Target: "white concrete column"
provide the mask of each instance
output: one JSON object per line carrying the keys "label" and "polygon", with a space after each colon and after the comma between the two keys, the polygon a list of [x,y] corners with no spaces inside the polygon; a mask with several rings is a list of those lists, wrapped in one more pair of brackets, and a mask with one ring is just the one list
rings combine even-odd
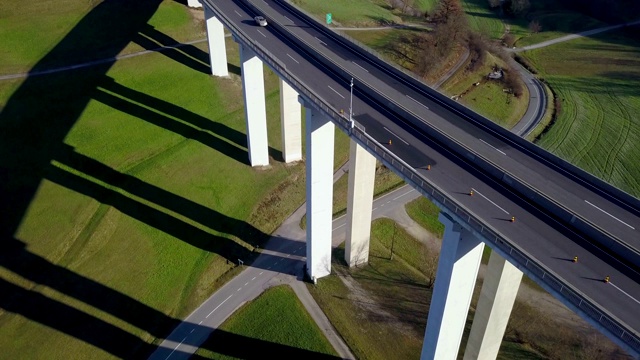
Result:
{"label": "white concrete column", "polygon": [[307,272],[313,281],[330,274],[331,268],[332,213],[333,185],[334,141],[335,126],[329,119],[314,109],[306,106],[306,186],[307,244],[306,248],[307,262]]}
{"label": "white concrete column", "polygon": [[445,232],[443,238],[436,278],[428,316],[426,331],[421,355],[421,359],[435,359],[439,360],[456,359],[464,329],[470,303],[484,246],[482,242],[442,212],[438,218],[445,226]]}
{"label": "white concrete column", "polygon": [[376,164],[376,159],[354,140],[351,139],[349,163],[347,218],[347,229],[345,249],[345,260],[350,267],[368,262],[371,227],[372,207],[374,188]]}
{"label": "white concrete column", "polygon": [[201,8],[203,7],[199,0],[188,0],[188,7],[193,8]]}
{"label": "white concrete column", "polygon": [[225,40],[223,24],[215,17],[213,11],[206,6],[204,6],[204,10],[208,43],[209,49],[211,68],[212,74],[215,76],[225,77],[229,76],[228,69]]}
{"label": "white concrete column", "polygon": [[247,130],[247,139],[249,158],[251,166],[264,166],[269,165],[268,142],[266,116],[263,65],[262,61],[256,56],[255,52],[242,43],[239,43],[240,52],[241,70],[245,107],[245,115]]}
{"label": "white concrete column", "polygon": [[282,139],[282,153],[285,163],[302,160],[301,119],[301,107],[298,101],[298,93],[280,77],[280,100]]}
{"label": "white concrete column", "polygon": [[485,359],[496,359],[517,294],[523,273],[494,251],[490,257],[486,274],[483,283],[469,338],[464,355],[464,360]]}

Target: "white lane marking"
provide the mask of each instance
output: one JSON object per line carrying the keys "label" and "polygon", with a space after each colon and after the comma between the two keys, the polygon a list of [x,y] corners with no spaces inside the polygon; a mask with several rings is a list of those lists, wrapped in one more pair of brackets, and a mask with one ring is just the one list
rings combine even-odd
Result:
{"label": "white lane marking", "polygon": [[256,279],[256,277],[254,277],[250,280],[252,281]]}
{"label": "white lane marking", "polygon": [[243,288],[241,287],[237,289],[237,292],[241,290]]}
{"label": "white lane marking", "polygon": [[358,64],[354,61],[352,61],[352,63],[368,73],[369,71],[360,65]]}
{"label": "white lane marking", "polygon": [[409,143],[404,140],[399,136],[390,130],[386,127],[383,128],[388,131],[390,133],[396,137],[401,141],[407,145],[409,145]]}
{"label": "white lane marking", "polygon": [[315,37],[320,43],[326,46],[327,46],[327,44],[317,37]]}
{"label": "white lane marking", "polygon": [[330,86],[328,84],[328,87],[341,97],[344,99],[346,98],[337,91]]}
{"label": "white lane marking", "polygon": [[618,290],[633,300],[637,303],[640,304],[640,301],[632,296],[626,292],[622,290],[622,289],[615,285],[611,282],[607,283],[613,286]]}
{"label": "white lane marking", "polygon": [[[228,300],[233,296],[231,295],[229,296],[222,302],[211,311],[205,318],[207,318],[221,306]],[[240,290],[239,288],[238,290]]]}
{"label": "white lane marking", "polygon": [[297,249],[303,249],[304,247],[305,246],[301,246]]}
{"label": "white lane marking", "polygon": [[187,338],[186,336],[173,350],[165,359],[165,360],[169,358],[177,349]]}
{"label": "white lane marking", "polygon": [[271,267],[270,265],[267,269],[267,270],[271,269]]}
{"label": "white lane marking", "polygon": [[299,62],[289,54],[287,53],[286,55],[292,59],[294,61],[299,64]]}
{"label": "white lane marking", "polygon": [[242,14],[241,14],[236,10],[233,11],[240,17],[242,17]]}
{"label": "white lane marking", "polygon": [[261,275],[262,275],[264,271],[263,271],[258,274]]}
{"label": "white lane marking", "polygon": [[195,330],[196,329],[192,329],[190,332],[190,334],[194,332]]}
{"label": "white lane marking", "polygon": [[482,139],[479,139],[480,141],[497,151],[503,154],[504,155],[506,155],[506,153],[502,151],[491,145],[487,142]]}
{"label": "white lane marking", "polygon": [[200,325],[204,322],[202,321],[200,321],[199,324]]}
{"label": "white lane marking", "polygon": [[284,16],[284,18],[291,22],[292,23],[294,22],[289,18],[286,16]]}
{"label": "white lane marking", "polygon": [[416,190],[412,189],[411,190],[404,193],[403,194],[396,197],[392,199],[394,201],[410,193],[415,191]]}
{"label": "white lane marking", "polygon": [[246,286],[247,286],[249,282],[248,282],[243,285]]}
{"label": "white lane marking", "polygon": [[286,258],[287,256],[287,258],[290,257],[290,254],[287,254]]}
{"label": "white lane marking", "polygon": [[632,229],[634,230],[636,229],[632,226],[614,216],[606,211],[602,209],[590,202],[586,200],[585,201],[586,203],[594,207],[604,213],[608,215],[614,219],[618,221]]}
{"label": "white lane marking", "polygon": [[267,36],[258,29],[256,31],[260,33],[262,36],[266,38]]}
{"label": "white lane marking", "polygon": [[475,193],[479,195],[501,210],[507,214],[510,214],[506,210],[501,207],[494,202],[490,200],[490,199],[483,195],[475,189],[473,187],[471,190]]}
{"label": "white lane marking", "polygon": [[428,110],[429,110],[429,107],[428,107],[419,101],[408,95],[406,95],[407,97],[420,105],[424,107]]}
{"label": "white lane marking", "polygon": [[374,209],[373,207],[372,212],[376,210],[377,209],[379,208],[377,207],[375,208]]}

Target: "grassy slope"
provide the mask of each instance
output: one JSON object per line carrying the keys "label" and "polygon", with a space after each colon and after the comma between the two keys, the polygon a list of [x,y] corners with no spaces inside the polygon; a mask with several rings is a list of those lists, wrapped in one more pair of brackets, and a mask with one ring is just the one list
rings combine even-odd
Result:
{"label": "grassy slope", "polygon": [[252,357],[277,352],[280,357],[302,356],[306,358],[322,354],[337,355],[331,345],[297,298],[292,289],[287,286],[278,286],[267,290],[257,298],[242,307],[208,338],[196,354],[204,358],[219,359],[243,358]]}
{"label": "grassy slope", "polygon": [[562,110],[556,124],[538,141],[540,145],[592,173],[636,196],[640,196],[640,167],[637,160],[640,156],[640,124],[637,115],[640,111],[640,95],[635,91],[640,85],[640,72],[638,65],[640,42],[635,41],[619,32],[602,34],[591,38],[583,38],[524,53],[562,100]]}
{"label": "grassy slope", "polygon": [[[77,289],[78,293],[55,285],[48,287],[29,280],[24,273],[0,269],[0,276],[10,283],[29,290],[31,300],[45,294],[53,305],[67,304],[65,312],[54,313],[54,326],[42,326],[43,318],[30,319],[7,312],[0,314],[0,346],[7,357],[32,357],[67,358],[71,352],[79,358],[102,358],[114,354],[132,354],[136,346],[140,349],[200,303],[218,285],[215,281],[232,267],[218,253],[226,248],[234,252],[250,247],[256,240],[247,234],[245,221],[250,218],[259,231],[268,232],[303,201],[305,192],[297,191],[287,194],[277,210],[266,204],[271,223],[257,223],[251,214],[267,196],[283,182],[295,183],[303,172],[303,165],[286,166],[276,160],[266,172],[248,167],[245,145],[243,105],[239,78],[234,74],[229,80],[217,80],[206,74],[206,45],[172,54],[176,61],[162,54],[153,54],[117,62],[90,92],[89,101],[66,135],[64,143],[46,145],[65,155],[52,161],[49,172],[57,174],[56,182],[43,179],[14,237],[26,244],[27,253],[46,263],[42,271]],[[49,16],[35,18],[28,16],[36,11],[28,6],[12,7],[11,16],[2,19],[13,31],[5,40],[16,50],[0,68],[0,74],[26,70],[59,41],[89,9],[71,0],[57,7],[50,5]],[[149,22],[161,33],[146,32],[157,37],[163,34],[182,40],[202,38],[202,31],[196,31],[185,8],[176,2],[165,1]],[[265,71],[270,147],[280,149],[277,76]],[[89,69],[36,78],[44,93],[65,83],[59,79],[92,79],[94,69]],[[54,105],[64,110],[50,116],[66,117],[64,100],[44,96],[36,108],[27,102],[20,115],[27,119]],[[97,337],[123,336],[133,340],[135,347],[110,342],[92,347],[96,325],[109,327]],[[25,80],[0,82],[0,106],[4,106]],[[71,47],[67,57],[45,65],[75,64],[100,54],[81,54],[76,58]],[[344,162],[347,155],[346,139],[336,139],[336,162]],[[51,31],[38,38],[38,47],[26,42],[40,26],[51,27]],[[237,45],[228,39],[229,62],[238,67]],[[83,318],[75,328],[79,333],[55,326],[77,319]],[[136,316],[145,313],[153,314],[140,325]],[[109,305],[103,305],[96,299],[111,298]],[[129,45],[123,52],[134,51],[140,45]],[[26,136],[14,141],[28,143],[31,139]]]}

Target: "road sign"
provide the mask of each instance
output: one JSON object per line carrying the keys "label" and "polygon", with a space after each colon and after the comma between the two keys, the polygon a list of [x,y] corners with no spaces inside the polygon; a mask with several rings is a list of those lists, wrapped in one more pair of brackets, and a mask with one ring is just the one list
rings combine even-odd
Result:
{"label": "road sign", "polygon": [[327,13],[326,16],[326,22],[327,24],[331,24],[332,22],[332,15],[331,13]]}

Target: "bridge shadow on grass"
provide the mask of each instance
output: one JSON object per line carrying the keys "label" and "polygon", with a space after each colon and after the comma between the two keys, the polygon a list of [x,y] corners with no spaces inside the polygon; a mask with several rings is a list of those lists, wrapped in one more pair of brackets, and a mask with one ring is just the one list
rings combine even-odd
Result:
{"label": "bridge shadow on grass", "polygon": [[158,51],[162,54],[175,61],[191,68],[196,71],[207,74],[211,74],[209,62],[209,54],[192,45],[186,44],[181,44],[171,37],[157,30],[152,26],[147,24],[133,40],[137,44],[148,50],[154,50],[159,47],[170,46],[176,46]]}
{"label": "bridge shadow on grass", "polygon": [[[5,268],[39,285],[55,290],[121,319],[155,337],[162,337],[178,325],[180,321],[120,292],[55,264],[25,249],[25,244],[15,239],[5,241],[5,246],[10,247],[12,252],[0,251],[0,261]],[[156,350],[156,346],[148,343],[136,335],[104,319],[100,318],[55,299],[38,291],[38,287],[29,289],[0,277],[0,308],[51,328],[73,337],[119,358],[145,358]],[[272,351],[279,354],[289,354],[306,358],[334,358],[310,351],[217,330],[216,339],[224,338],[224,343],[212,342],[204,344],[203,348],[225,355],[246,358],[254,358],[265,353],[261,351]],[[211,329],[195,324],[188,324],[191,329],[202,331],[211,331]],[[198,345],[188,338],[182,342],[187,345]],[[160,353],[166,352],[167,356],[174,349],[161,349]],[[198,360],[202,356],[192,356]],[[184,339],[173,339],[178,342]]]}
{"label": "bridge shadow on grass", "polygon": [[[136,335],[80,309],[39,292],[42,286],[59,292],[61,296],[77,300],[103,311],[106,318],[113,316],[157,337],[162,337],[178,324],[177,320],[128,296],[49,261],[27,250],[16,234],[31,203],[42,182],[46,179],[110,205],[130,216],[192,245],[234,260],[240,255],[253,256],[248,250],[226,237],[213,234],[204,228],[251,242],[255,237],[266,236],[246,224],[109,168],[103,164],[75,152],[63,142],[95,93],[111,101],[118,96],[96,88],[109,79],[105,76],[115,61],[115,57],[143,30],[162,0],[131,1],[127,0],[112,0],[99,3],[47,54],[31,69],[31,73],[40,73],[69,63],[69,59],[76,63],[105,59],[113,60],[77,70],[25,78],[0,111],[0,266],[13,277],[35,282],[36,288],[26,288],[13,282],[7,277],[0,277],[0,308],[74,337],[119,358],[139,358],[153,350],[152,346]],[[163,102],[155,102],[159,107],[179,118],[185,118],[204,127],[204,119]],[[241,143],[240,135],[211,123],[207,131],[221,132]],[[240,153],[223,148],[210,138],[207,143],[240,159]],[[142,198],[154,204],[150,205],[129,197],[125,192]],[[265,255],[265,263],[277,261],[281,257]],[[51,162],[55,161],[73,170],[65,170]],[[178,217],[165,213],[164,209],[176,212]],[[157,121],[162,121],[155,115],[145,114]],[[190,134],[185,128],[177,129]]]}
{"label": "bridge shadow on grass", "polygon": [[[99,84],[100,88],[94,92],[93,98],[99,102],[182,136],[199,142],[206,146],[216,150],[228,157],[249,166],[246,148],[246,136],[241,133],[222,124],[208,119],[170,103],[123,86],[113,81],[106,81]],[[239,146],[235,146],[223,139],[230,140]]]}

